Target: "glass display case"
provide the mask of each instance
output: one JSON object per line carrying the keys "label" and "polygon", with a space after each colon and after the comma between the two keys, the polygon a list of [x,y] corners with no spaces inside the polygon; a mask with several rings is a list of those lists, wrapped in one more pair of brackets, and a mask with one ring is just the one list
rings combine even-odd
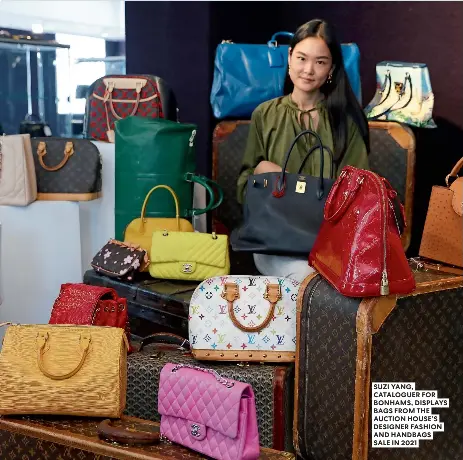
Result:
{"label": "glass display case", "polygon": [[[71,124],[72,117],[71,104],[71,94],[63,94],[58,87],[58,82],[69,80],[70,72],[69,46],[50,41],[8,38],[0,36],[0,124],[6,134],[14,134],[19,133],[21,122],[28,116],[46,123],[51,129],[52,136],[70,136],[72,131]],[[58,55],[68,64],[59,68],[60,75],[58,80],[56,65]]]}
{"label": "glass display case", "polygon": [[78,58],[73,63],[73,84],[74,94],[72,95],[73,117],[72,123],[73,131],[73,136],[77,137],[80,136],[83,130],[83,122],[85,107],[90,85],[98,79],[107,75],[126,75],[126,60],[125,56],[108,56],[110,57]]}

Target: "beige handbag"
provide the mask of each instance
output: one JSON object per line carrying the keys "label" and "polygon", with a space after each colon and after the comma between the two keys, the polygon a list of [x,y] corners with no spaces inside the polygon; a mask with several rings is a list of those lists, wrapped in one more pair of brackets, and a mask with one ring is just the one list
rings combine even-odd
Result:
{"label": "beige handbag", "polygon": [[0,205],[25,206],[36,200],[37,196],[37,191],[36,176],[30,138],[29,134],[0,136]]}
{"label": "beige handbag", "polygon": [[128,345],[124,330],[120,328],[109,327],[57,325],[12,325],[7,328],[0,354],[0,415],[25,414],[45,414],[119,418],[125,409],[127,376],[126,361]]}
{"label": "beige handbag", "polygon": [[[459,172],[463,165],[463,158],[461,158],[454,167],[451,172],[446,178],[447,187],[441,186],[433,186],[419,252],[420,256],[431,259],[435,261],[463,268],[463,177],[458,177]],[[449,177],[457,177],[450,186],[449,184]]]}

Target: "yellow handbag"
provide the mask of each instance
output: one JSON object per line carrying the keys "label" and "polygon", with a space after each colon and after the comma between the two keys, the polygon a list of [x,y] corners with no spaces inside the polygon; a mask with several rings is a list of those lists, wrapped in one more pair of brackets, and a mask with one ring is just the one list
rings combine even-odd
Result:
{"label": "yellow handbag", "polygon": [[160,231],[155,231],[152,235],[151,255],[149,271],[153,278],[201,281],[211,277],[228,275],[230,270],[228,236],[196,232],[192,233]]}
{"label": "yellow handbag", "polygon": [[[185,232],[194,232],[193,225],[187,220],[179,217],[179,201],[173,189],[166,185],[159,185],[152,188],[145,197],[141,212],[141,217],[133,220],[129,223],[125,230],[124,237],[124,242],[129,242],[138,245],[150,255],[151,241],[152,233],[157,230],[163,230]],[[156,190],[162,188],[168,190],[171,194],[175,202],[176,214],[176,218],[146,218],[145,215],[146,206],[152,193]]]}
{"label": "yellow handbag", "polygon": [[7,328],[0,354],[0,415],[25,414],[45,414],[119,418],[125,410],[127,378],[127,355],[128,343],[123,329],[110,327],[58,325],[12,325]]}

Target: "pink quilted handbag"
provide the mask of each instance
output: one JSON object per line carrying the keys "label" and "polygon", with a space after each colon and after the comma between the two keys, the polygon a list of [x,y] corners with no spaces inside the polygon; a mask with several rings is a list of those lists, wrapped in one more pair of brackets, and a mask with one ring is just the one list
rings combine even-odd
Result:
{"label": "pink quilted handbag", "polygon": [[163,368],[160,375],[160,384],[158,396],[158,411],[161,416],[161,424],[160,429],[162,437],[218,460],[253,460],[259,458],[259,438],[254,394],[251,385],[222,377],[212,370],[188,365],[167,363]]}

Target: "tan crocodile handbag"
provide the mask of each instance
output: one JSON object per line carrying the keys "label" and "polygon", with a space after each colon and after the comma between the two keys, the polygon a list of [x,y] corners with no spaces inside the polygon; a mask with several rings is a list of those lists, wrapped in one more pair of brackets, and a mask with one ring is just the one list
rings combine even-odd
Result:
{"label": "tan crocodile handbag", "polygon": [[10,325],[6,331],[0,356],[0,415],[25,414],[45,414],[119,418],[125,409],[127,376],[126,369],[126,358],[128,345],[124,330],[120,328],[109,327],[59,325]]}

